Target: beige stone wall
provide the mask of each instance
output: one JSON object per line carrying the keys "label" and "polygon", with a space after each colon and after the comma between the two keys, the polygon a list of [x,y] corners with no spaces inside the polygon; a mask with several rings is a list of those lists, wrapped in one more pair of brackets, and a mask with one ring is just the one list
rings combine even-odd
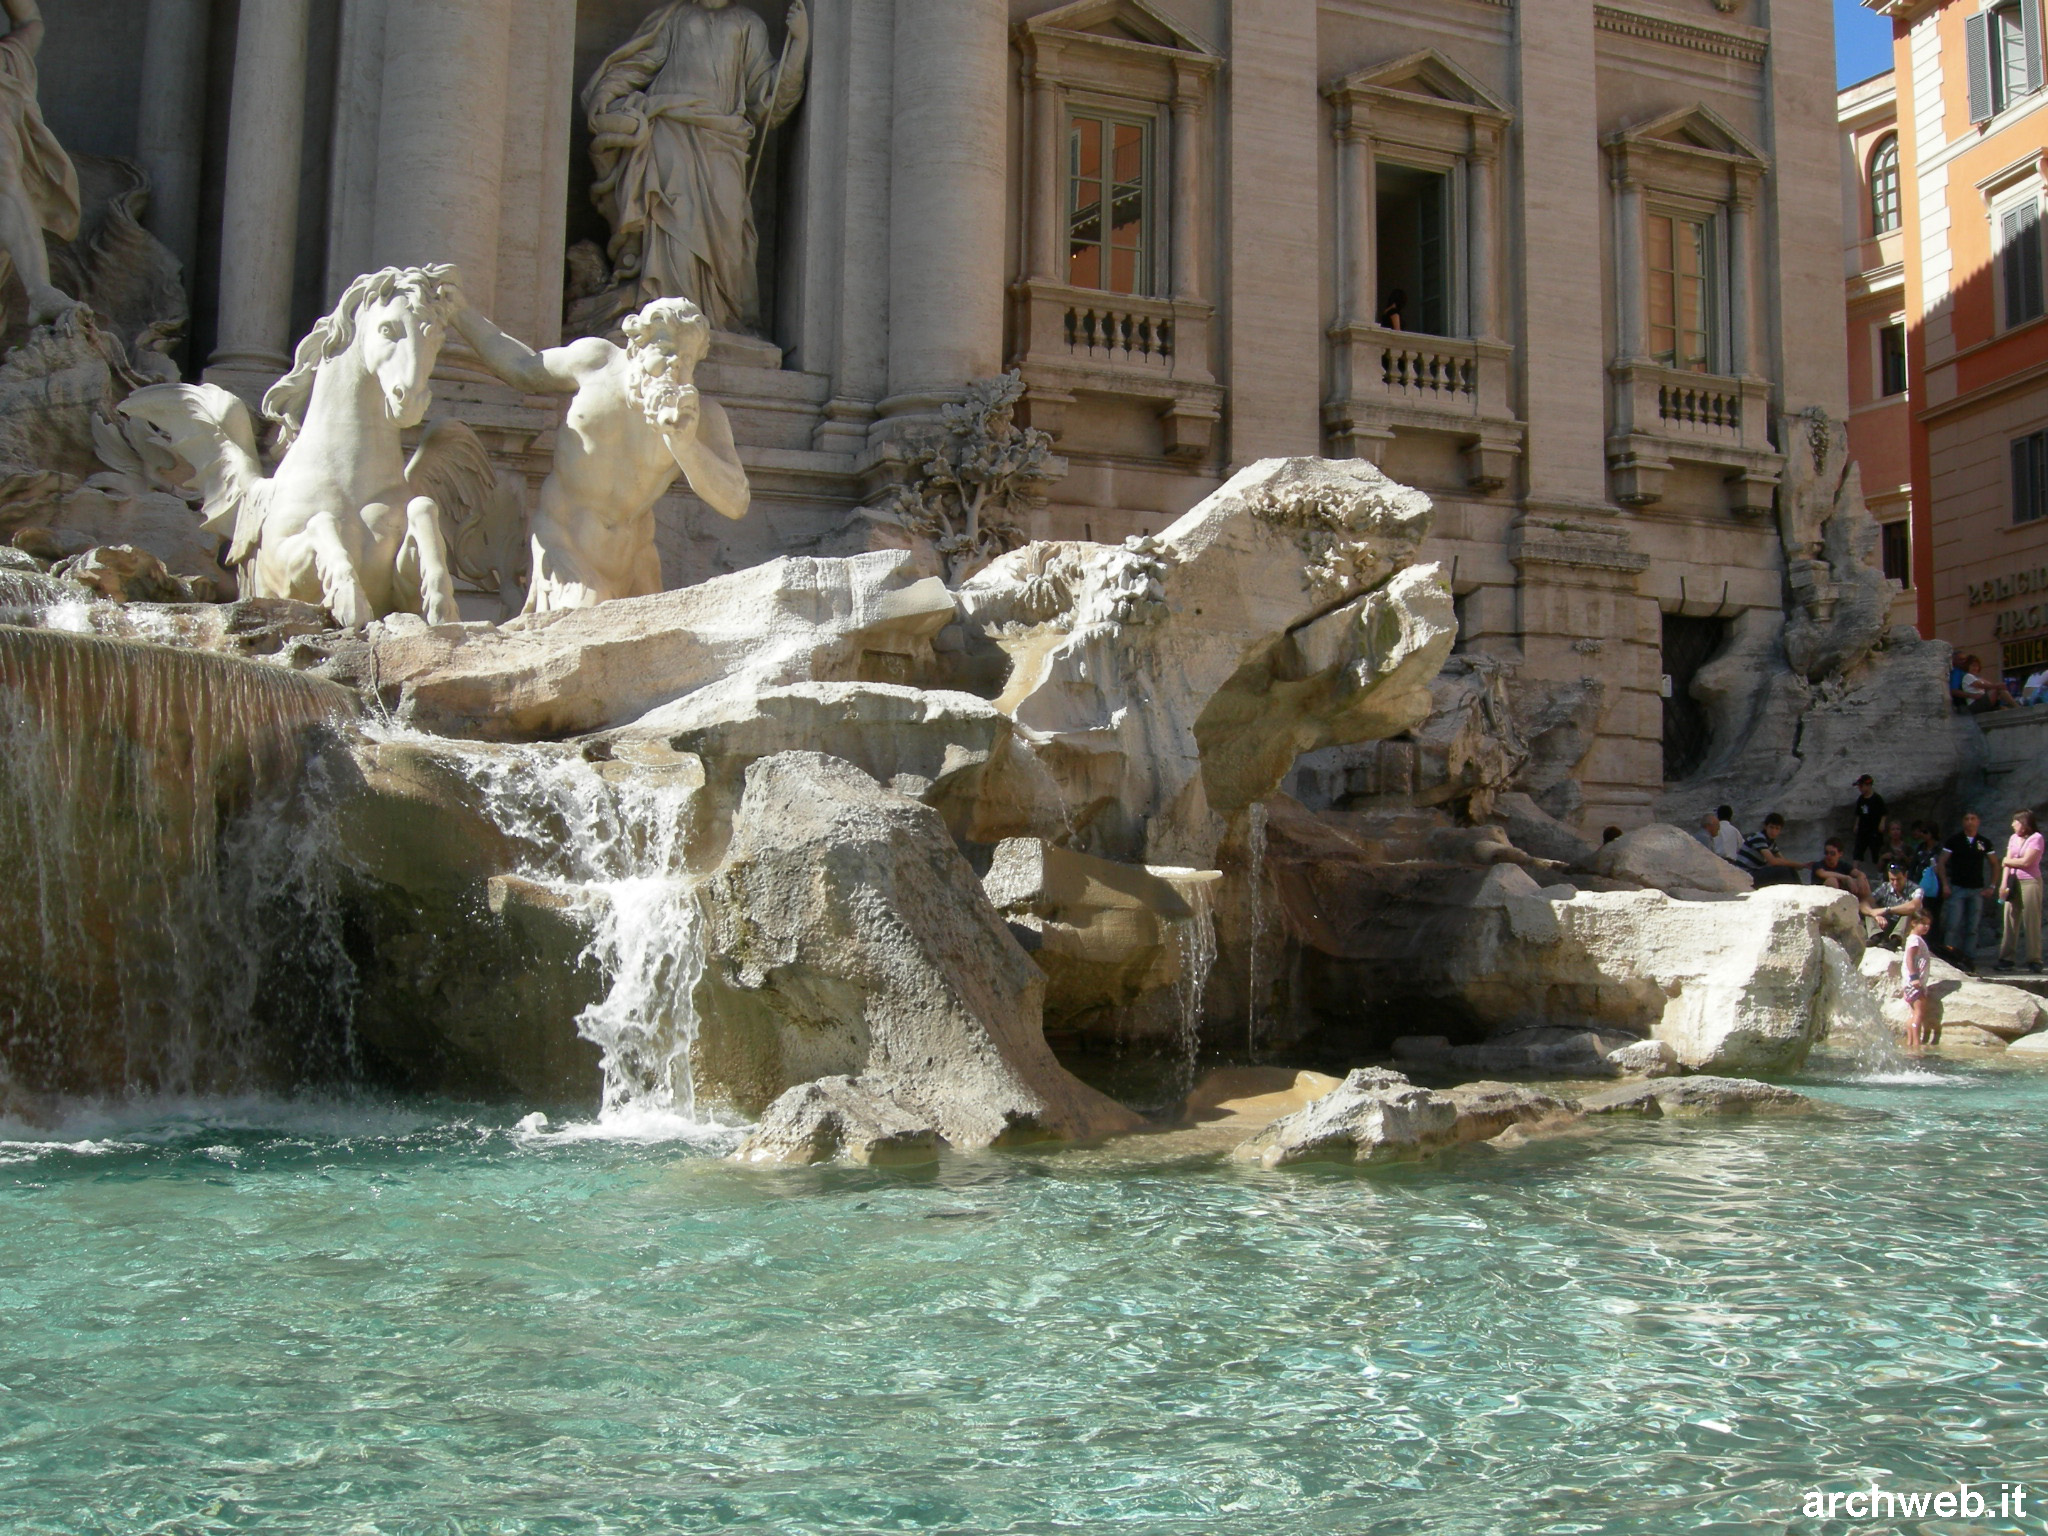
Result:
{"label": "beige stone wall", "polygon": [[[1661,788],[1660,613],[1721,616],[1780,604],[1782,575],[1769,509],[1775,412],[1845,408],[1841,246],[1833,220],[1842,160],[1831,95],[1811,86],[1832,68],[1829,0],[1287,0],[811,0],[814,51],[803,108],[767,149],[757,200],[767,335],[720,342],[701,379],[730,409],[755,488],[755,516],[728,528],[678,494],[661,511],[667,576],[684,581],[788,551],[838,553],[866,538],[852,510],[887,488],[900,442],[973,373],[1021,366],[1030,420],[1056,431],[1069,468],[1030,532],[1107,540],[1161,529],[1240,464],[1270,453],[1366,453],[1438,499],[1432,554],[1453,574],[1469,643],[1519,662],[1524,687],[1599,679],[1608,709],[1585,773],[1588,823],[1641,821]],[[276,0],[311,7],[301,92],[255,92],[204,127],[257,162],[292,141],[321,163],[307,213],[271,238],[327,292],[377,260],[460,259],[507,330],[546,343],[559,327],[563,246],[606,234],[592,211],[578,88],[655,0],[436,0],[431,17],[389,0]],[[1070,101],[1138,112],[1154,125],[1158,284],[1112,303],[1067,290],[1059,163]],[[1641,324],[1644,209],[1657,198],[1693,198],[1715,226],[1725,322],[1711,375],[1667,376],[1646,357]],[[1381,161],[1444,170],[1457,216],[1450,338],[1382,331],[1372,191]],[[551,408],[462,374],[458,355],[439,407],[475,420],[504,460],[535,474],[546,464]],[[205,11],[218,77],[234,63],[234,8],[204,0],[137,0],[123,12]],[[202,349],[212,348],[248,296],[233,287],[202,297]],[[87,76],[55,69],[53,122],[83,111]],[[781,37],[783,0],[744,0]],[[221,168],[198,199],[220,227]],[[1123,339],[1090,348],[1073,337],[1098,323]]]}

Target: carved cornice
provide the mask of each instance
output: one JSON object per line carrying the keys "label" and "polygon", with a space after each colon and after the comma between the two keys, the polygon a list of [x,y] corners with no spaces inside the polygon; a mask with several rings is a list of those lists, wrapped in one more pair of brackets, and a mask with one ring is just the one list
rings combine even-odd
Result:
{"label": "carved cornice", "polygon": [[1760,29],[1733,23],[1725,29],[1700,26],[1657,15],[1606,5],[1595,5],[1596,27],[1601,30],[1761,66],[1768,54],[1768,34]]}

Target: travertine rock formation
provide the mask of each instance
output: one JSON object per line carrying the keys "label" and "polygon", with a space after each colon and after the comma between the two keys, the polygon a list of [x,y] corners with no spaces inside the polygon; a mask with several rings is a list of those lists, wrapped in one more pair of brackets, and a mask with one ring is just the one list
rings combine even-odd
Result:
{"label": "travertine rock formation", "polygon": [[790,751],[749,767],[727,860],[704,888],[708,960],[695,998],[699,1025],[694,1056],[698,1095],[753,1117],[795,1084],[843,1073],[963,1149],[1039,1139],[1078,1139],[1134,1129],[1139,1117],[1067,1074],[1045,1044],[1039,1020],[1044,980],[994,911],[936,812],[834,758]]}
{"label": "travertine rock formation", "polygon": [[1632,830],[1600,849],[1590,863],[1596,874],[1627,880],[1665,892],[1742,893],[1753,889],[1752,877],[1717,855],[1681,828],[1663,823],[1651,823]]}

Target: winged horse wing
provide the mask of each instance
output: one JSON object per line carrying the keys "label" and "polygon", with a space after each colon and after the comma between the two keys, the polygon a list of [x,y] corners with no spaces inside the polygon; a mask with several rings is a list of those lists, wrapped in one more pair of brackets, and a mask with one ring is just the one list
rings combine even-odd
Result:
{"label": "winged horse wing", "polygon": [[498,591],[507,613],[516,613],[522,604],[529,558],[524,500],[516,483],[498,473],[481,441],[466,423],[444,419],[429,427],[407,467],[406,478],[413,495],[430,497],[438,504],[453,573],[483,589]]}
{"label": "winged horse wing", "polygon": [[189,467],[199,483],[207,532],[231,538],[228,566],[242,565],[258,547],[271,490],[257,450],[254,425],[243,401],[217,385],[160,384],[133,391],[118,406],[121,415],[155,429],[172,455]]}

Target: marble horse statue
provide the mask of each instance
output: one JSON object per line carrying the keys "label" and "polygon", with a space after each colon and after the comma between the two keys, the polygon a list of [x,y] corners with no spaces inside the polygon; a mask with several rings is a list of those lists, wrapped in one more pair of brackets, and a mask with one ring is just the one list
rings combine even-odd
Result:
{"label": "marble horse statue", "polygon": [[354,628],[395,612],[417,613],[432,623],[459,621],[450,551],[451,532],[517,514],[474,433],[460,422],[437,423],[408,462],[399,435],[422,420],[430,400],[429,383],[451,316],[461,301],[454,267],[387,269],[358,277],[298,347],[293,367],[263,398],[263,415],[278,424],[279,462],[267,476],[249,412],[238,398],[216,385],[163,384],[137,390],[120,404],[121,413],[153,427],[198,480],[209,531],[232,540],[226,563],[237,571],[242,597],[283,597],[325,605],[341,627]]}

